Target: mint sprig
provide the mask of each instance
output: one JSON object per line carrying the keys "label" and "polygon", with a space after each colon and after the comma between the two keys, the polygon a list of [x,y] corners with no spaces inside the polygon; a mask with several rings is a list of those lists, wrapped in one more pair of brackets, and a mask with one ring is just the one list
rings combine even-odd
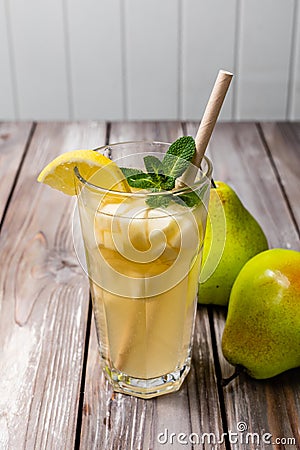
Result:
{"label": "mint sprig", "polygon": [[[153,192],[167,191],[174,189],[176,179],[182,175],[187,168],[196,150],[195,142],[192,136],[183,136],[171,144],[162,161],[158,157],[151,155],[144,156],[144,162],[147,173],[139,169],[125,168],[120,168],[127,180],[128,184],[132,187],[144,189],[148,189]],[[151,208],[166,207],[173,200],[172,195],[164,195],[149,197],[146,202]],[[195,204],[195,193],[190,193],[194,195],[188,198],[187,206]],[[186,199],[189,194],[184,194]]]}

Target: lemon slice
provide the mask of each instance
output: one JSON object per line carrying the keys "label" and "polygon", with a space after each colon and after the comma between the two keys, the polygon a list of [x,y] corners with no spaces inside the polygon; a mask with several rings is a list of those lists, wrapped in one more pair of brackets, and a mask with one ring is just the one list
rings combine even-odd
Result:
{"label": "lemon slice", "polygon": [[112,161],[103,155],[91,150],[77,150],[64,153],[53,160],[42,170],[37,179],[37,181],[48,185],[69,195],[76,195],[75,184],[75,179],[74,168],[77,167],[81,176],[86,180],[89,180],[94,184],[98,185],[105,189],[111,189],[123,192],[130,192],[130,188],[120,168]]}

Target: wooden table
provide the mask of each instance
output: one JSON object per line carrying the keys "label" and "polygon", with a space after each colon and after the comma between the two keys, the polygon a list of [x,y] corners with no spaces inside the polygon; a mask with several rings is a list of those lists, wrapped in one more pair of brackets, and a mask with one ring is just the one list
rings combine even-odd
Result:
{"label": "wooden table", "polygon": [[[213,433],[220,441],[222,433],[228,433],[221,443],[215,444],[217,449],[300,449],[300,369],[296,369],[267,381],[256,381],[243,374],[224,388],[220,381],[234,370],[223,358],[220,343],[226,313],[225,309],[200,306],[197,315],[192,368],[185,383],[178,393],[147,401],[120,394],[114,394],[101,373],[87,280],[76,259],[72,243],[71,220],[74,203],[73,199],[36,182],[37,173],[58,154],[72,149],[96,147],[105,143],[136,139],[174,140],[182,134],[195,134],[196,123],[88,123],[0,123],[0,216],[1,220],[0,261],[0,315],[0,450],[41,449],[171,449],[214,448],[206,434],[203,446],[196,442],[207,433]],[[299,238],[300,214],[300,124],[278,123],[219,123],[215,129],[208,152],[214,164],[214,178],[228,182],[234,187],[244,203],[261,224],[268,237],[270,246],[300,249]],[[243,426],[250,433],[256,433],[254,443],[242,444]]]}

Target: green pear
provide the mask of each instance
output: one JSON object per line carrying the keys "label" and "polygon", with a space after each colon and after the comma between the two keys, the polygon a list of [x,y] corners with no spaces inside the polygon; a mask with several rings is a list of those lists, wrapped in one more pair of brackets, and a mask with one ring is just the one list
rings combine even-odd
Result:
{"label": "green pear", "polygon": [[223,182],[215,181],[216,188],[211,189],[206,232],[204,242],[203,259],[198,296],[198,302],[206,304],[227,305],[229,300],[230,292],[233,284],[239,272],[246,262],[255,255],[260,252],[268,249],[268,245],[267,240],[260,226],[254,218],[243,205],[238,197],[232,188]]}
{"label": "green pear", "polygon": [[248,261],[240,272],[233,286],[229,302],[228,313],[222,340],[222,348],[225,358],[233,365],[243,366],[250,375],[257,379],[262,379],[272,377],[289,369],[300,366],[300,252],[284,249],[272,249],[259,254]]}

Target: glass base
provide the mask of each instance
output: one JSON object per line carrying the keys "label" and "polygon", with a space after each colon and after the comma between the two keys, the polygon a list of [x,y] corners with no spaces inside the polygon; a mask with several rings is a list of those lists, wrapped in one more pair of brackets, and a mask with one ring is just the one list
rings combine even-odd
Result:
{"label": "glass base", "polygon": [[155,378],[147,379],[135,378],[119,371],[115,369],[110,369],[106,364],[104,371],[106,377],[116,392],[118,392],[146,399],[178,391],[182,384],[190,369],[191,358],[189,357],[181,368],[176,370],[173,372]]}

